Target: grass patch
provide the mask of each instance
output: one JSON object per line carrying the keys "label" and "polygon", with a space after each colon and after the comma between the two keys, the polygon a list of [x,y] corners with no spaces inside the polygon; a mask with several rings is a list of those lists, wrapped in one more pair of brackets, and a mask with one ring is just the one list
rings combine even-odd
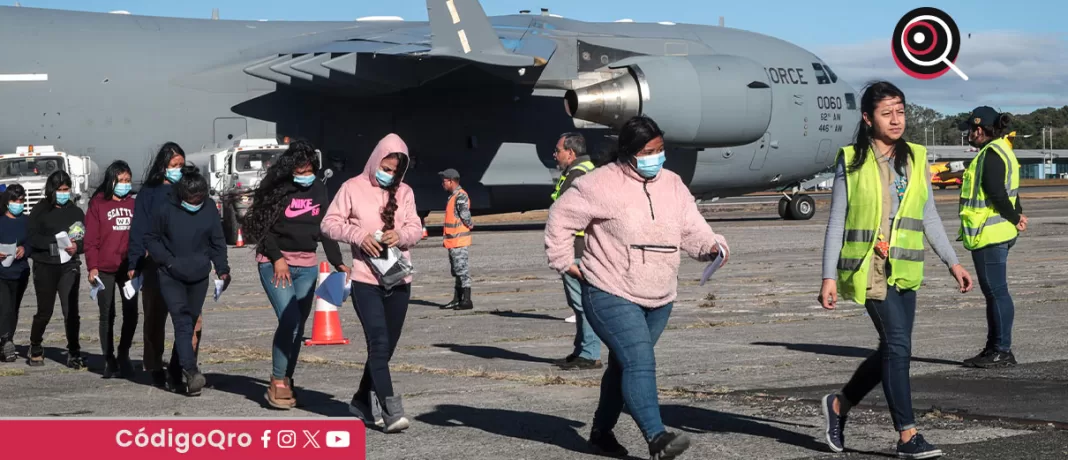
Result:
{"label": "grass patch", "polygon": [[699,306],[699,308],[716,308],[717,306],[716,301],[716,297],[714,293],[707,293],[702,302]]}
{"label": "grass patch", "polygon": [[0,369],[0,377],[7,377],[24,376],[28,373],[23,369],[15,368],[5,369]]}

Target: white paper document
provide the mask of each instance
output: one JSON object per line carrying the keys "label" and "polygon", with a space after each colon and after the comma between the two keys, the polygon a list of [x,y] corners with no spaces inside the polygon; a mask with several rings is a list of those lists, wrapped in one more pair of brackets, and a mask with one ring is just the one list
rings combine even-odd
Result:
{"label": "white paper document", "polygon": [[66,231],[55,234],[61,264],[65,264],[71,260],[72,256],[66,252],[66,249],[74,245],[74,244],[70,239]]}
{"label": "white paper document", "polygon": [[90,299],[96,301],[98,295],[101,290],[105,289],[105,286],[99,277],[95,277],[90,287]]}
{"label": "white paper document", "polygon": [[12,266],[16,256],[18,248],[17,244],[0,244],[0,254],[4,254],[8,256],[2,260],[2,267],[8,267]]}
{"label": "white paper document", "polygon": [[143,280],[142,275],[140,275],[132,280],[126,282],[123,287],[123,294],[125,299],[129,300],[133,298],[141,289]]}
{"label": "white paper document", "polygon": [[225,289],[225,281],[218,279],[214,281],[215,288],[214,295],[214,301],[218,301],[221,295]]}
{"label": "white paper document", "polygon": [[703,286],[707,281],[723,264],[725,258],[724,254],[725,250],[721,244],[717,244],[717,256],[704,270],[700,285]]}

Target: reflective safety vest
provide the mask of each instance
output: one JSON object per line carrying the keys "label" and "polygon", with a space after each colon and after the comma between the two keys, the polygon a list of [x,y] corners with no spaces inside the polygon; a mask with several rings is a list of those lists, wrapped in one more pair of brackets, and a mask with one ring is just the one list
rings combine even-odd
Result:
{"label": "reflective safety vest", "polygon": [[[561,175],[557,182],[555,189],[551,196],[554,202],[559,198],[561,191],[563,185],[571,171],[580,170],[587,173],[595,168],[594,164],[590,161],[584,161],[570,167],[565,173]],[[575,236],[581,237],[586,235],[582,231],[575,233]]]}
{"label": "reflective safety vest", "polygon": [[1000,156],[1006,165],[1006,173],[1003,182],[1011,204],[1015,207],[1018,198],[1019,176],[1019,164],[1008,138],[1004,137],[988,143],[971,162],[963,175],[961,189],[959,212],[961,223],[959,238],[967,250],[974,250],[1009,241],[1018,236],[1018,231],[1015,225],[1001,216],[992,203],[988,202],[986,193],[982,187],[982,170],[985,158],[991,151]]}
{"label": "reflective safety vest", "polygon": [[[844,240],[837,268],[837,287],[841,295],[859,304],[865,303],[874,250],[878,240],[886,231],[882,216],[883,193],[890,193],[883,187],[876,158],[871,148],[866,153],[868,158],[860,169],[850,171],[850,167],[856,154],[853,146],[846,146],[839,153],[844,159],[847,169],[846,180],[848,207],[846,219]],[[917,290],[922,285],[924,265],[924,236],[923,215],[928,196],[927,170],[928,166],[926,148],[909,142],[912,153],[908,183],[904,195],[891,225],[888,256],[890,267],[887,278],[888,285],[904,290]]]}
{"label": "reflective safety vest", "polygon": [[457,199],[461,194],[467,196],[466,192],[462,188],[458,192],[453,194],[448,201],[445,213],[443,247],[450,249],[471,246],[471,231],[462,221],[456,213],[456,203]]}

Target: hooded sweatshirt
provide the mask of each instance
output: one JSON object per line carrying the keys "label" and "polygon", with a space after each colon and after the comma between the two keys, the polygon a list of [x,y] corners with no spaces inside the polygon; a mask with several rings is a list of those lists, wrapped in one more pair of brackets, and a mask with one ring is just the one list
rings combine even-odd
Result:
{"label": "hooded sweatshirt", "polygon": [[[408,148],[401,138],[395,134],[389,134],[379,142],[370,156],[362,173],[350,179],[343,184],[334,198],[321,224],[322,233],[334,241],[350,244],[354,260],[351,272],[353,281],[374,285],[379,285],[368,258],[359,246],[367,237],[384,228],[380,213],[388,201],[388,192],[380,187],[375,177],[382,160],[392,152],[399,152],[408,155]],[[417,213],[414,191],[402,181],[396,191],[397,210],[394,216],[394,228],[400,239],[396,246],[402,250],[404,257],[410,260],[409,249],[417,245],[422,237],[422,225]],[[403,180],[406,170],[394,176],[394,182]],[[411,275],[404,280],[411,284]]]}
{"label": "hooded sweatshirt", "polygon": [[217,275],[228,274],[230,270],[227,258],[227,249],[221,225],[221,221],[215,202],[210,198],[205,198],[201,209],[194,214],[182,208],[179,199],[173,195],[167,200],[158,203],[153,222],[144,240],[150,256],[160,264],[160,269],[176,280],[190,284],[198,282],[209,277],[213,263]]}
{"label": "hooded sweatshirt", "polygon": [[585,250],[581,259],[580,269],[586,281],[597,288],[646,308],[657,308],[674,301],[677,296],[678,269],[681,261],[679,249],[701,261],[712,261],[717,242],[729,253],[724,236],[714,233],[698,210],[695,200],[679,176],[665,168],[653,179],[645,180],[628,164],[615,162],[593,170],[577,181],[551,206],[545,232],[546,253],[551,267],[563,274],[574,262],[573,233],[585,229]]}
{"label": "hooded sweatshirt", "polygon": [[[31,257],[35,263],[54,265],[61,265],[61,258],[56,250],[56,255],[52,255],[53,246],[57,245],[56,234],[66,232],[71,236],[71,240],[77,247],[77,254],[84,253],[84,235],[79,236],[71,234],[72,229],[79,227],[84,227],[85,213],[71,201],[59,207],[49,204],[49,200],[42,200],[36,204],[29,217],[27,230],[29,242],[31,247]],[[76,255],[68,261],[66,265],[80,265],[80,258]]]}
{"label": "hooded sweatshirt", "polygon": [[129,234],[134,211],[135,200],[127,196],[117,201],[106,198],[104,194],[98,194],[91,199],[86,217],[85,255],[86,265],[89,270],[95,269],[105,273],[114,273],[124,266],[128,254]]}

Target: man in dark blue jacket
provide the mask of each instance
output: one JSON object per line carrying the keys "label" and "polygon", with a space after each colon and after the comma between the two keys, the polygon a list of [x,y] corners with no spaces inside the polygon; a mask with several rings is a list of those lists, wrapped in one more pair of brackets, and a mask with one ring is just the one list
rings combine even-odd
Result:
{"label": "man in dark blue jacket", "polygon": [[193,345],[194,325],[201,316],[213,265],[218,278],[228,285],[230,280],[226,245],[217,208],[213,200],[209,198],[207,181],[197,171],[189,171],[174,187],[171,199],[161,204],[152,223],[152,227],[145,239],[149,254],[157,262],[161,292],[172,320],[175,338],[171,359],[171,367],[180,362],[181,372],[185,379],[186,395],[198,396],[206,382],[197,365],[197,358]]}

